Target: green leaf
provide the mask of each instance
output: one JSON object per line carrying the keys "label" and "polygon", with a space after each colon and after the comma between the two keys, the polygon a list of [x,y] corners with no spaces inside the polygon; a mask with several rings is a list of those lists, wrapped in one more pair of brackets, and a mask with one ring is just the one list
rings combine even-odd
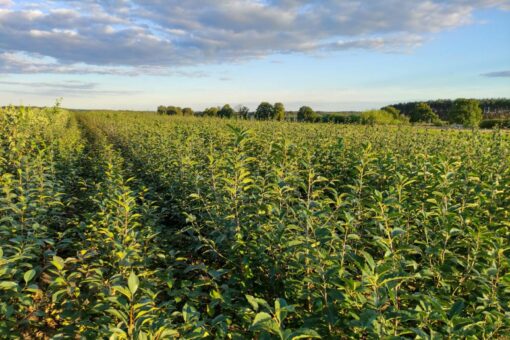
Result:
{"label": "green leaf", "polygon": [[250,304],[252,307],[254,311],[258,311],[259,307],[259,306],[256,300],[253,296],[249,295],[245,295],[245,296],[247,300]]}
{"label": "green leaf", "polygon": [[[251,296],[251,295],[246,295],[246,297],[249,303],[254,307],[254,311],[256,311],[261,307],[263,307],[272,312],[272,308],[270,306],[264,299]],[[256,305],[256,310],[255,308]]]}
{"label": "green leaf", "polygon": [[450,319],[454,317],[453,316],[460,314],[463,310],[465,306],[464,302],[461,300],[459,300],[455,302],[451,308],[448,313],[448,316]]}
{"label": "green leaf", "polygon": [[418,335],[418,339],[422,338],[423,339],[427,339],[431,338],[422,330],[417,328],[411,328],[411,329],[414,333]]}
{"label": "green leaf", "polygon": [[130,300],[132,299],[132,294],[130,290],[125,287],[119,286],[113,286],[112,288],[117,291],[124,295],[125,296]]}
{"label": "green leaf", "polygon": [[251,326],[250,329],[255,330],[264,330],[273,334],[278,332],[279,330],[275,322],[272,318],[270,314],[263,312],[259,312],[255,317]]}
{"label": "green leaf", "polygon": [[55,303],[57,303],[62,296],[63,295],[67,293],[67,289],[61,289],[57,291],[52,295],[52,301]]}
{"label": "green leaf", "polygon": [[356,234],[350,234],[346,237],[350,240],[361,240],[360,236]]}
{"label": "green leaf", "polygon": [[0,284],[0,290],[16,290],[18,287],[18,283],[11,281],[1,281]]}
{"label": "green leaf", "polygon": [[498,272],[498,269],[494,267],[492,267],[487,269],[487,274],[492,277],[496,276]]}
{"label": "green leaf", "polygon": [[121,320],[126,324],[128,324],[128,318],[126,314],[126,313],[123,312],[115,309],[113,308],[111,308],[106,311],[106,312]]}
{"label": "green leaf", "polygon": [[64,268],[65,264],[64,260],[60,257],[56,256],[53,256],[53,260],[51,262],[57,269],[57,270],[61,271]]}
{"label": "green leaf", "polygon": [[462,230],[457,228],[451,228],[449,231],[450,234],[462,233]]}
{"label": "green leaf", "polygon": [[135,273],[133,272],[132,271],[128,279],[128,285],[129,289],[133,295],[134,295],[137,290],[139,286],[139,280]]}
{"label": "green leaf", "polygon": [[194,321],[198,321],[200,317],[200,313],[192,306],[186,303],[183,308],[182,310],[182,314],[183,318],[186,323]]}
{"label": "green leaf", "polygon": [[175,338],[179,336],[179,332],[177,330],[171,329],[166,329],[162,327],[158,330],[159,336],[159,338],[163,339],[170,338]]}
{"label": "green leaf", "polygon": [[25,289],[26,291],[38,294],[43,294],[43,291],[35,284],[29,284]]}
{"label": "green leaf", "polygon": [[282,324],[285,319],[286,319],[288,313],[290,312],[294,312],[294,306],[290,305],[287,304],[286,300],[282,298],[277,298],[279,299],[276,299],[274,304],[275,306],[275,315],[278,320],[279,324]]}
{"label": "green leaf", "polygon": [[36,273],[37,272],[33,269],[32,269],[28,271],[24,274],[24,279],[27,284],[35,277]]}
{"label": "green leaf", "polygon": [[400,235],[405,234],[405,231],[403,229],[399,228],[394,228],[391,233],[392,238],[393,237],[396,237]]}
{"label": "green leaf", "polygon": [[298,239],[293,239],[295,240],[292,240],[286,243],[285,246],[287,248],[295,247],[303,244],[303,241]]}
{"label": "green leaf", "polygon": [[311,329],[298,329],[290,334],[290,336],[286,339],[290,340],[303,339],[316,338],[320,339],[321,337],[317,332]]}
{"label": "green leaf", "polygon": [[364,251],[361,252],[361,253],[365,259],[370,268],[370,269],[374,270],[376,266],[373,258],[370,254]]}

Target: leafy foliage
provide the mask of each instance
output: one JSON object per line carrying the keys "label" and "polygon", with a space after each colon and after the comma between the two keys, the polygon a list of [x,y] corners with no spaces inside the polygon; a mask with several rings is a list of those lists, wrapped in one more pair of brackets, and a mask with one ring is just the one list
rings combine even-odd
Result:
{"label": "leafy foliage", "polygon": [[286,114],[284,105],[281,103],[275,103],[274,105],[275,115],[275,119],[279,121],[281,121],[285,120],[285,114]]}
{"label": "leafy foliage", "polygon": [[298,121],[311,122],[317,121],[319,117],[312,108],[311,108],[307,106],[303,106],[298,110],[297,117]]}
{"label": "leafy foliage", "polygon": [[239,105],[237,108],[236,112],[239,118],[244,119],[248,119],[249,113],[249,108],[243,105]]}
{"label": "leafy foliage", "polygon": [[208,119],[151,114],[86,112],[74,114],[56,108],[36,112],[19,109],[2,110],[0,118],[0,333],[4,338],[104,338],[123,339],[220,338],[296,339],[329,338],[504,338],[510,331],[510,248],[509,244],[510,168],[510,137],[503,132],[448,131],[402,126],[320,125]]}
{"label": "leafy foliage", "polygon": [[467,127],[478,127],[482,119],[482,111],[477,100],[471,99],[458,99],[453,102],[452,108],[449,113],[449,121],[456,123],[461,124]]}
{"label": "leafy foliage", "polygon": [[194,115],[194,111],[191,108],[187,107],[182,109],[182,114],[186,116],[192,116]]}
{"label": "leafy foliage", "polygon": [[273,105],[267,102],[262,102],[257,108],[255,114],[255,118],[259,120],[269,120],[274,118],[275,116],[275,109]]}
{"label": "leafy foliage", "polygon": [[481,121],[479,127],[485,129],[490,129],[498,127],[498,128],[502,128],[509,129],[510,127],[510,119],[487,119]]}
{"label": "leafy foliage", "polygon": [[[157,114],[178,115],[183,115],[183,111],[180,107],[172,106],[159,106],[157,110]],[[185,112],[188,113],[190,112]]]}
{"label": "leafy foliage", "polygon": [[392,125],[399,125],[408,123],[408,118],[399,114],[395,112],[389,112],[386,110],[371,110],[361,113],[361,120],[363,124],[372,125],[378,124],[385,125],[391,124]]}
{"label": "leafy foliage", "polygon": [[218,116],[218,112],[220,111],[220,108],[216,107],[209,107],[211,108],[207,108],[203,111],[203,115],[206,116],[210,117],[214,117]]}
{"label": "leafy foliage", "polygon": [[438,116],[427,103],[417,103],[411,112],[410,119],[411,122],[420,122],[433,123],[439,121],[439,117]]}
{"label": "leafy foliage", "polygon": [[325,123],[329,123],[330,122],[340,124],[359,124],[363,121],[362,120],[360,115],[356,115],[350,114],[352,115],[332,114],[326,114],[321,117],[321,121]]}
{"label": "leafy foliage", "polygon": [[[492,99],[482,99],[478,100],[485,119],[502,119],[510,117],[510,99],[506,98],[496,98]],[[441,99],[443,100],[435,100],[426,102],[437,115],[443,120],[448,120],[450,112],[454,104],[454,100]],[[419,103],[420,102],[410,102],[408,103],[394,104],[393,106],[407,116],[411,116],[412,112]]]}
{"label": "leafy foliage", "polygon": [[234,111],[229,104],[225,104],[218,112],[218,116],[224,118],[232,118],[235,112]]}

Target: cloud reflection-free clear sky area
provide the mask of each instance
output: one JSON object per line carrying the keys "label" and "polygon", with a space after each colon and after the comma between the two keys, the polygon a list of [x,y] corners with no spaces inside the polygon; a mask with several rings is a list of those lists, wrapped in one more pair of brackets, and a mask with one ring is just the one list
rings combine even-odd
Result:
{"label": "cloud reflection-free clear sky area", "polygon": [[63,106],[75,108],[99,108],[154,109],[158,105],[190,106],[197,110],[226,103],[247,105],[253,110],[260,101],[283,102],[289,110],[307,104],[318,110],[362,110],[402,101],[465,97],[510,97],[510,0],[193,0],[104,0],[58,1],[0,0],[0,104],[50,105],[59,97],[63,97]]}

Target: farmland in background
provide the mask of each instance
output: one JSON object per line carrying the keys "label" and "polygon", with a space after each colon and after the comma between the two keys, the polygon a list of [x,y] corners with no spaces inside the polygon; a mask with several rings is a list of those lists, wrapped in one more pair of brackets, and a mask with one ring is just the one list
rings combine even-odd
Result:
{"label": "farmland in background", "polygon": [[409,126],[343,125],[235,120],[172,116],[131,112],[71,112],[57,108],[47,109],[4,108],[0,112],[0,331],[1,338],[67,338],[71,337],[132,339],[207,338],[303,339],[308,338],[503,338],[510,333],[510,135],[500,130],[482,134],[476,130],[443,130]]}

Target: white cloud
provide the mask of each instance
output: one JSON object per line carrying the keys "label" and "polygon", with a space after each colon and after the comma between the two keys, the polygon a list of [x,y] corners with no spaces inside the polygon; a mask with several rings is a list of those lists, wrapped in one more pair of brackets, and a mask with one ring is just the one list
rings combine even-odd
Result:
{"label": "white cloud", "polygon": [[14,5],[14,2],[11,0],[0,0],[0,7],[9,7]]}
{"label": "white cloud", "polygon": [[481,8],[509,8],[509,0],[387,0],[383,1],[327,0],[185,0],[118,0],[18,1],[0,0],[0,42],[0,72],[105,73],[120,73],[135,74],[141,72],[165,73],[178,67],[210,63],[229,62],[261,57],[277,53],[327,53],[349,49],[362,49],[389,52],[406,52],[423,43],[429,34],[472,23],[472,13]]}
{"label": "white cloud", "polygon": [[119,75],[136,76],[141,74],[150,75],[157,75],[193,78],[205,78],[210,76],[202,72],[184,69],[182,68],[175,69],[162,66],[151,66],[147,67],[143,66],[108,66],[94,65],[83,63],[59,63],[56,59],[36,54],[29,54],[22,52],[4,52],[0,54],[0,74],[17,74],[24,73],[29,74],[44,73],[67,74],[104,74]]}

